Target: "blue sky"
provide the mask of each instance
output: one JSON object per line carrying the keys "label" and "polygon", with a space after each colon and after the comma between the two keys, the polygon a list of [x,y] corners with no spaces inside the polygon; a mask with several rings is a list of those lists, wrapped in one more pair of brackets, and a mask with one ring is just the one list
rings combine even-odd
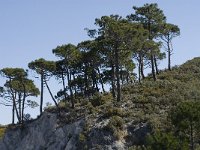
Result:
{"label": "blue sky", "polygon": [[[180,0],[173,1],[171,0],[106,0],[39,0],[5,0],[0,1],[0,68],[9,67],[20,67],[27,68],[27,64],[31,61],[42,57],[49,60],[54,60],[56,59],[52,53],[51,54],[52,49],[59,45],[70,43],[76,44],[84,40],[89,39],[84,28],[95,28],[94,23],[95,18],[98,18],[104,15],[117,14],[125,16],[133,12],[132,5],[141,6],[146,3],[157,3],[167,17],[168,22],[178,25],[181,30],[181,36],[175,39],[173,43],[174,47],[174,54],[172,57],[172,65],[178,65],[194,57],[198,57],[200,53],[199,49],[200,21],[198,17],[200,13],[200,1],[196,0],[189,1],[189,0],[184,1]],[[0,106],[0,124],[9,123],[11,119],[11,110],[7,108]],[[60,88],[58,84],[54,82],[50,83],[55,91]],[[35,112],[26,110],[31,113],[33,117],[37,115],[39,108],[37,108]],[[162,69],[167,66],[167,61],[163,61],[160,65]],[[4,81],[0,77],[0,85],[3,85]],[[46,100],[50,99],[46,90]]]}

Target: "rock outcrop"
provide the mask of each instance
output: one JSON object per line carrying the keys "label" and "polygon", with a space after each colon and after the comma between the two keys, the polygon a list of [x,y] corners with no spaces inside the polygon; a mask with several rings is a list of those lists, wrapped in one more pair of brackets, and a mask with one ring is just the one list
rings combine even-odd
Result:
{"label": "rock outcrop", "polygon": [[126,138],[117,139],[109,130],[105,130],[104,128],[108,123],[109,119],[103,119],[100,121],[96,118],[90,119],[93,125],[87,128],[91,128],[86,132],[85,130],[88,117],[81,117],[77,119],[72,122],[64,123],[60,123],[58,116],[54,113],[44,112],[41,117],[31,122],[26,124],[23,128],[19,127],[9,128],[5,134],[3,139],[0,142],[0,150],[74,150],[89,149],[94,150],[98,149],[111,150],[121,150],[128,149],[129,145],[134,142],[133,140],[137,141],[143,139],[138,136],[145,135],[149,131],[147,125],[143,123],[143,126],[137,127],[134,129],[129,127],[123,128],[127,133]]}
{"label": "rock outcrop", "polygon": [[82,119],[79,120],[75,122],[62,126],[58,126],[57,122],[58,122],[57,118],[58,119],[56,114],[55,114],[44,112],[42,116],[38,119],[33,122],[26,125],[22,128],[9,129],[6,133],[0,144],[0,149],[3,150],[55,150],[55,149],[59,150],[63,150],[76,149],[76,141],[78,141],[78,136],[80,132],[82,132],[84,124],[84,120]]}

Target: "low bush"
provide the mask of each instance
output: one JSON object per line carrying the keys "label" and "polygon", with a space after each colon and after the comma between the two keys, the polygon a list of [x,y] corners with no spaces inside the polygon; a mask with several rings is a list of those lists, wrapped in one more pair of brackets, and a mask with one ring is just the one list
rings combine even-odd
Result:
{"label": "low bush", "polygon": [[107,108],[104,116],[107,117],[118,116],[122,117],[126,114],[125,113],[121,108],[115,107],[109,107],[108,110]]}
{"label": "low bush", "polygon": [[146,138],[146,144],[147,150],[188,150],[188,142],[185,140],[181,141],[171,133],[160,132],[158,131],[151,135],[148,135]]}
{"label": "low bush", "polygon": [[6,129],[6,127],[0,126],[0,138],[1,140],[4,136]]}
{"label": "low bush", "polygon": [[94,95],[90,100],[91,104],[95,107],[102,105],[113,100],[112,95],[108,93],[100,94],[102,93],[95,93]]}
{"label": "low bush", "polygon": [[125,123],[121,117],[117,116],[113,116],[109,121],[109,123],[103,128],[106,130],[112,132],[113,135],[116,139],[120,139],[123,135],[122,131],[123,133],[123,128]]}

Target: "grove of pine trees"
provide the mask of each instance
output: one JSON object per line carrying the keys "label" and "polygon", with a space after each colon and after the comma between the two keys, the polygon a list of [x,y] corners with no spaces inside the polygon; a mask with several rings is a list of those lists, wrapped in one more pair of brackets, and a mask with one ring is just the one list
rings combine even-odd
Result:
{"label": "grove of pine trees", "polygon": [[[31,61],[28,65],[29,69],[34,71],[35,75],[39,75],[41,85],[40,90],[35,86],[34,82],[28,78],[28,71],[21,68],[4,68],[0,70],[1,76],[6,79],[5,83],[0,89],[0,95],[3,99],[0,104],[12,107],[12,123],[15,124],[15,115],[18,122],[23,124],[24,118],[24,113],[25,105],[32,107],[38,106],[36,102],[28,100],[27,97],[40,95],[40,114],[42,114],[44,97],[44,89],[46,87],[56,107],[58,107],[58,101],[60,100],[70,104],[71,108],[74,108],[76,103],[75,99],[78,97],[89,97],[95,94],[95,93],[106,92],[107,87],[109,87],[114,100],[121,101],[122,97],[121,89],[123,85],[136,82],[141,82],[145,77],[144,68],[150,68],[152,80],[156,82],[159,71],[159,61],[161,61],[167,57],[168,61],[168,70],[171,70],[172,40],[176,37],[180,35],[180,30],[178,26],[167,22],[167,19],[163,12],[158,6],[159,5],[152,3],[154,4],[146,4],[141,7],[133,7],[133,13],[124,18],[118,15],[103,16],[95,20],[96,28],[86,30],[91,40],[83,41],[76,45],[70,43],[54,47],[52,51],[58,61],[52,61],[41,58]],[[51,88],[47,82],[53,78],[62,83],[62,90],[58,91],[57,94],[51,92]],[[135,68],[139,71],[134,72]]]}

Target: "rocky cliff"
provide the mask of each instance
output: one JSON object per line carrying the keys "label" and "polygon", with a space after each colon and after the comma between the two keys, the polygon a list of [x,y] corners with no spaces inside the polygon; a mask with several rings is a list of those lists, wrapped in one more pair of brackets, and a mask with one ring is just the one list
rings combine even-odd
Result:
{"label": "rocky cliff", "polygon": [[[72,121],[61,121],[63,119],[55,113],[48,112],[44,112],[41,117],[31,122],[27,123],[22,127],[18,126],[8,128],[3,138],[0,142],[0,150],[70,150],[93,149],[122,150],[126,149],[135,142],[142,142],[138,140],[142,140],[149,130],[146,124],[140,124],[134,127],[123,124],[123,129],[119,130],[113,126],[113,132],[108,126],[110,119],[108,118],[97,117],[87,116],[82,116]],[[119,132],[120,135],[113,135]]]}
{"label": "rocky cliff", "polygon": [[81,119],[75,122],[68,124],[59,127],[57,123],[57,115],[55,114],[44,112],[42,116],[37,120],[24,126],[23,128],[20,127],[8,130],[0,144],[0,149],[3,150],[45,150],[43,149],[53,150],[58,149],[56,150],[61,150],[76,149],[77,145],[77,139],[79,134],[83,129],[84,121],[85,120]]}

